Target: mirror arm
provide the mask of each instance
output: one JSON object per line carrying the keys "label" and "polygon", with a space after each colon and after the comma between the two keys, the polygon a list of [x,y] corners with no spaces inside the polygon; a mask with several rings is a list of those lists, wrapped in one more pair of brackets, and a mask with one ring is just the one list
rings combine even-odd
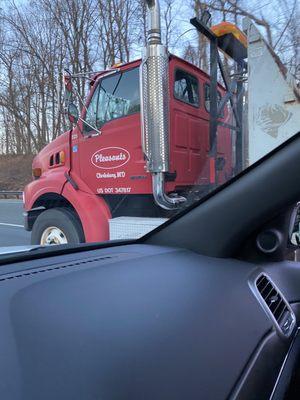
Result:
{"label": "mirror arm", "polygon": [[87,107],[86,107],[85,103],[77,90],[77,89],[74,88],[74,91],[75,93],[78,97],[81,103],[83,108],[84,108],[85,111],[87,111]]}
{"label": "mirror arm", "polygon": [[90,124],[82,118],[80,116],[78,119],[83,122],[83,123],[87,125],[95,131],[97,132],[97,134],[101,135],[102,133],[101,131],[92,125]]}
{"label": "mirror arm", "polygon": [[[102,133],[101,131],[94,126],[89,123],[79,116],[78,119],[79,120],[91,128],[91,129],[95,131],[97,135],[101,135]],[[82,106],[87,113],[88,109],[79,92],[76,88],[73,87],[73,92],[74,92],[77,97],[78,95],[79,100],[82,105]],[[71,73],[66,67],[64,70],[69,76],[72,79],[74,76],[73,77]],[[72,100],[70,99],[68,99],[68,104],[72,104]],[[116,71],[117,70],[113,70],[109,72],[111,73],[115,73]]]}
{"label": "mirror arm", "polygon": [[[80,103],[81,101],[82,106],[85,110],[86,112],[87,110],[87,108],[84,101],[83,100],[80,94],[76,88],[74,87],[72,87],[73,91],[74,92],[76,96],[78,96]],[[74,77],[69,70],[65,68],[64,71],[68,74],[70,79],[72,79]],[[72,99],[68,99],[68,103],[72,102]]]}

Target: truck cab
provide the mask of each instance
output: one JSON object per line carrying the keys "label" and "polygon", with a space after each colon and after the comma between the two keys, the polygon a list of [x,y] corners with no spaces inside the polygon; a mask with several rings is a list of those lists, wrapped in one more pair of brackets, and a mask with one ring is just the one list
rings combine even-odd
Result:
{"label": "truck cab", "polygon": [[[147,172],[145,158],[142,147],[139,76],[140,60],[118,67],[112,72],[98,76],[92,81],[91,90],[86,109],[83,109],[81,119],[71,135],[72,172],[75,178],[84,181],[92,193],[103,195],[153,195],[151,174]],[[174,56],[169,57],[169,119],[170,167],[166,177],[166,192],[185,193],[196,186],[202,191],[210,186],[209,141],[208,135],[209,113],[207,95],[207,87],[209,79],[203,72],[189,63]],[[228,175],[232,174],[232,147],[229,129],[220,128],[218,132],[218,154],[222,161],[218,176],[220,181],[224,180],[224,174]],[[227,109],[223,117],[224,121],[229,117]],[[220,86],[219,91],[221,97],[225,90]],[[90,127],[95,125],[100,133]]]}
{"label": "truck cab", "polygon": [[[203,71],[188,62],[169,53],[161,41],[159,7],[157,2],[146,1],[149,13],[149,27],[146,47],[142,59],[116,66],[90,76],[90,91],[80,113],[78,113],[73,101],[72,75],[65,76],[66,96],[66,106],[73,128],[46,146],[36,157],[33,163],[33,181],[24,189],[25,229],[32,230],[32,244],[55,244],[102,241],[110,239],[138,237],[152,229],[205,194],[211,189],[229,179],[235,172],[234,142],[231,128],[233,117],[227,106],[227,90],[218,83],[216,73],[213,79]],[[122,221],[122,236],[112,236],[111,232],[116,231],[114,224]],[[132,225],[139,226],[136,231]]]}

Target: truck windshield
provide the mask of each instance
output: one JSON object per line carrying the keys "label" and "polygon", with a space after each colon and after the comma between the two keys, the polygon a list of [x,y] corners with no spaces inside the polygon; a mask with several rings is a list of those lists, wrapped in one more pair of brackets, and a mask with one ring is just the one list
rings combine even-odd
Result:
{"label": "truck windshield", "polygon": [[106,122],[132,114],[140,111],[140,110],[138,67],[122,73],[117,73],[100,80],[93,95],[87,110],[86,121],[90,124],[85,126],[85,132],[89,132],[93,129],[89,125],[101,128]]}

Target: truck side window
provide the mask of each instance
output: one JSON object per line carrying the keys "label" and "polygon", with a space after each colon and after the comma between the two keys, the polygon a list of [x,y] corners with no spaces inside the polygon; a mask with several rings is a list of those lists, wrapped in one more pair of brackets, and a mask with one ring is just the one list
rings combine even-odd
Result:
{"label": "truck side window", "polygon": [[204,100],[205,108],[207,112],[210,112],[210,85],[206,84],[204,86]]}
{"label": "truck side window", "polygon": [[179,100],[194,106],[199,107],[199,91],[198,82],[197,78],[182,70],[177,69],[175,73],[174,92],[174,97]]}
{"label": "truck side window", "polygon": [[[204,87],[204,100],[205,108],[207,112],[210,112],[210,86],[209,84],[205,84]],[[218,105],[220,104],[222,97],[221,93],[218,90],[217,95],[217,101]],[[220,118],[224,118],[224,108],[220,117]],[[225,106],[226,108],[226,105]]]}
{"label": "truck side window", "polygon": [[[99,129],[107,122],[117,118],[119,118],[136,113],[140,111],[139,82],[139,76],[138,67],[121,73],[117,73],[110,76],[99,81],[87,110],[85,120],[91,125]],[[88,132],[92,130],[92,128],[85,124],[84,131]]]}

